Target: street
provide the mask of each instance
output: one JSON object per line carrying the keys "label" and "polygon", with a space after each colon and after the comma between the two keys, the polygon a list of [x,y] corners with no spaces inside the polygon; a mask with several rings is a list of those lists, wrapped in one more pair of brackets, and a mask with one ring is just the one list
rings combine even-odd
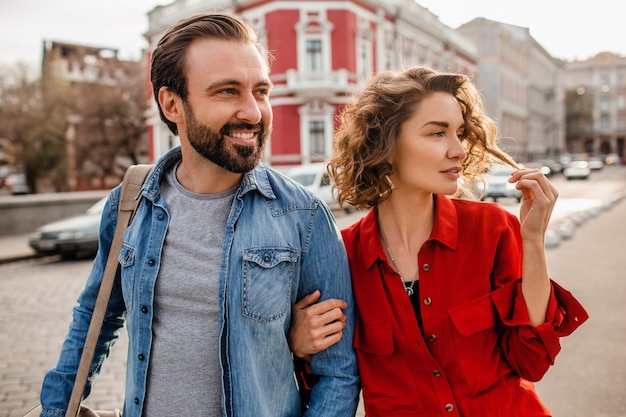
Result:
{"label": "street", "polygon": [[[544,379],[536,384],[540,395],[555,417],[626,417],[626,278],[624,272],[624,261],[626,242],[626,197],[612,205],[604,207],[579,225],[572,238],[547,251],[551,277],[576,295],[589,312],[591,318],[577,332],[561,341],[562,351]],[[54,365],[71,317],[71,309],[89,271],[92,261],[64,261],[52,257],[0,265],[0,417],[20,417],[37,403],[41,381],[46,370]],[[561,196],[554,215],[563,216],[607,201],[626,190],[626,166],[610,166],[599,172],[594,172],[588,181],[568,181],[556,176],[554,182]],[[124,334],[103,369],[86,404],[96,408],[120,408],[124,389],[124,373],[126,338]],[[340,228],[352,223],[364,213],[357,212],[350,214],[336,213]],[[504,206],[515,212],[518,206],[513,202],[502,202]]]}

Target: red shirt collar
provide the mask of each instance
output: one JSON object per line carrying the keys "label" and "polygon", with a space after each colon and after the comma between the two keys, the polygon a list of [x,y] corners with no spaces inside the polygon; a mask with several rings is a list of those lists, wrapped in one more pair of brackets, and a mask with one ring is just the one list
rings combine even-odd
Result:
{"label": "red shirt collar", "polygon": [[[456,250],[458,239],[458,219],[454,200],[448,197],[439,195],[434,195],[435,203],[435,218],[432,232],[427,242],[436,241],[446,246],[452,250]],[[357,227],[360,235],[361,252],[364,260],[366,269],[368,269],[379,259],[385,259],[386,257],[383,251],[377,221],[377,207],[375,206],[358,222],[349,228]]]}

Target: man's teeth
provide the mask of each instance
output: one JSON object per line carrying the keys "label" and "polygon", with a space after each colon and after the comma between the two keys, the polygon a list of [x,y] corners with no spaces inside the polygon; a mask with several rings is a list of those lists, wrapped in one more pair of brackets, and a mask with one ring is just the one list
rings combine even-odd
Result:
{"label": "man's teeth", "polygon": [[231,133],[230,135],[233,137],[241,139],[252,139],[255,135],[255,133]]}

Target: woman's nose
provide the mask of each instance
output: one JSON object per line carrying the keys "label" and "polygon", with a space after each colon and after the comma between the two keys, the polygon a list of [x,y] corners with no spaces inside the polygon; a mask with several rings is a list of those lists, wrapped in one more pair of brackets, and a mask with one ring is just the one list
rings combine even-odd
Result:
{"label": "woman's nose", "polygon": [[457,135],[455,135],[455,139],[452,141],[453,143],[450,150],[449,150],[448,154],[451,159],[455,159],[456,158],[461,159],[461,160],[465,158],[467,154],[467,152],[460,139]]}

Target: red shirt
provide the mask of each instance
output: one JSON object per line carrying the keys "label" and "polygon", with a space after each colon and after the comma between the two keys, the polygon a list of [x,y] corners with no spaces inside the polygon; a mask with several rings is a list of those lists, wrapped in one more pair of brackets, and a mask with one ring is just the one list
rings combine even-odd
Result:
{"label": "red shirt", "polygon": [[435,222],[430,238],[424,243],[418,254],[419,280],[423,337],[411,304],[399,277],[387,263],[380,241],[375,208],[355,224],[342,231],[350,262],[357,311],[354,344],[357,354],[362,384],[365,412],[368,417],[399,416],[529,417],[550,416],[549,412],[539,399],[530,381],[539,381],[553,362],[560,349],[559,337],[568,335],[588,318],[586,311],[572,295],[553,281],[546,322],[538,327],[531,326],[521,288],[522,248],[519,219],[496,204],[435,196]]}

